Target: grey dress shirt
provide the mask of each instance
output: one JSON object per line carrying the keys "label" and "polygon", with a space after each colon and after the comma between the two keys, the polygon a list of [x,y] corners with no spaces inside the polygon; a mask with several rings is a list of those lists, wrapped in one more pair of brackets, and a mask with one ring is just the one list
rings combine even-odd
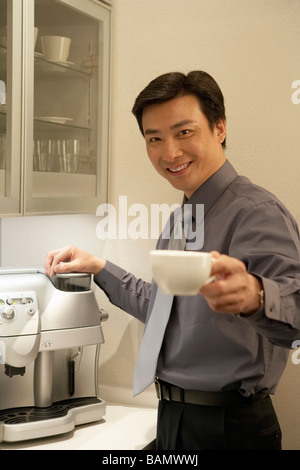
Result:
{"label": "grey dress shirt", "polygon": [[[194,213],[197,204],[204,204],[204,244],[201,251],[215,250],[241,260],[245,263],[248,272],[260,278],[265,292],[265,304],[263,308],[249,317],[240,317],[228,314],[217,313],[211,310],[201,295],[189,297],[175,297],[169,322],[166,331],[157,366],[157,375],[162,379],[186,389],[217,391],[237,389],[246,397],[259,391],[274,393],[286,365],[293,341],[300,338],[300,249],[299,232],[296,222],[288,211],[274,195],[252,183],[246,178],[239,175],[227,160],[224,165],[212,176],[184,203],[191,204]],[[105,292],[111,302],[143,322],[147,322],[152,308],[157,287],[155,283],[146,283],[107,260],[105,268],[93,279]],[[158,249],[166,249],[169,242],[161,237],[156,245]]]}

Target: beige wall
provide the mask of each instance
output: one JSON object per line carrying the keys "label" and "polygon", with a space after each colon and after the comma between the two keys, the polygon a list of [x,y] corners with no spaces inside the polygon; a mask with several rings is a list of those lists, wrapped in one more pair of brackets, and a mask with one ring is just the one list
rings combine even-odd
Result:
{"label": "beige wall", "polygon": [[[178,70],[185,72],[195,69],[205,70],[214,76],[224,92],[227,109],[228,133],[226,154],[239,171],[275,193],[287,206],[300,222],[299,178],[300,174],[300,147],[299,142],[300,106],[292,103],[292,82],[300,77],[299,47],[300,41],[300,2],[295,0],[114,0],[112,108],[112,151],[110,189],[111,202],[117,204],[119,195],[127,194],[129,203],[142,202],[149,205],[153,202],[171,202],[180,200],[176,192],[157,176],[147,160],[143,140],[130,113],[135,96],[154,77],[165,72]],[[134,361],[138,346],[137,336],[142,335],[142,328],[136,321],[125,318],[123,314],[109,307],[112,313],[107,329],[106,337],[110,344],[103,348],[102,365],[102,378],[108,383],[131,387]],[[282,423],[285,447],[300,449],[297,429],[300,418],[300,366],[295,366],[290,362],[274,401]],[[139,275],[149,278],[147,254],[153,243],[148,241],[118,243],[117,253],[110,252],[115,260]]]}
{"label": "beige wall", "polygon": [[[227,156],[239,171],[275,193],[287,206],[300,223],[299,170],[300,147],[299,142],[300,105],[292,104],[292,82],[300,78],[299,46],[300,42],[300,0],[114,0],[113,15],[112,94],[110,186],[110,202],[118,206],[119,195],[128,195],[128,204],[143,203],[149,208],[151,203],[179,203],[182,197],[156,174],[147,159],[143,141],[130,110],[137,93],[155,76],[168,71],[202,69],[212,74],[221,86],[226,100],[228,125]],[[151,280],[147,253],[155,244],[155,240],[126,240],[101,242],[96,235],[97,218],[93,216],[56,216],[2,219],[2,264],[14,266],[42,264],[47,250],[70,242],[106,257],[147,280]],[[143,326],[110,304],[102,292],[96,291],[100,305],[109,311],[109,320],[103,325],[106,343],[101,349],[100,366],[100,390],[106,400],[119,399],[120,395],[114,393],[114,389],[121,390],[124,401],[153,403],[153,393],[132,401],[132,374]],[[274,400],[283,428],[285,449],[300,449],[299,435],[300,409],[300,367],[290,361]]]}

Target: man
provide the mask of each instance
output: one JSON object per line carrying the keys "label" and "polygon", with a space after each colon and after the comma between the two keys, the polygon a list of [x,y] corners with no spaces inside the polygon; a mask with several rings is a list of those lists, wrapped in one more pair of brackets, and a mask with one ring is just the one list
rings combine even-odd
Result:
{"label": "man", "polygon": [[[174,73],[165,74],[152,81],[137,97],[133,110],[146,143],[147,153],[155,169],[176,188],[184,193],[184,203],[192,208],[193,215],[197,204],[204,204],[204,244],[201,251],[212,251],[215,259],[212,270],[215,281],[201,289],[198,295],[190,297],[174,297],[171,313],[158,359],[156,372],[159,402],[156,449],[281,449],[281,431],[269,394],[273,394],[284,370],[293,341],[300,338],[300,251],[299,232],[295,220],[275,196],[238,175],[225,156],[226,122],[223,95],[215,80],[205,72],[194,71],[188,74]],[[105,291],[111,302],[147,324],[155,301],[157,286],[142,281],[111,263],[71,246],[49,253],[45,265],[46,272],[51,275],[68,271],[91,272],[95,282]],[[163,249],[168,248],[168,241],[160,237],[156,248]]]}

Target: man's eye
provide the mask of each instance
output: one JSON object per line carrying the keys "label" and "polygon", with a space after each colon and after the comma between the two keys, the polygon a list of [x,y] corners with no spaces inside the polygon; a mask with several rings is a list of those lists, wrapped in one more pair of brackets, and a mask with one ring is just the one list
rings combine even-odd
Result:
{"label": "man's eye", "polygon": [[189,134],[190,134],[191,131],[188,129],[184,129],[179,132],[179,136],[185,136]]}
{"label": "man's eye", "polygon": [[160,139],[157,137],[150,137],[148,140],[149,143],[154,143],[159,141]]}

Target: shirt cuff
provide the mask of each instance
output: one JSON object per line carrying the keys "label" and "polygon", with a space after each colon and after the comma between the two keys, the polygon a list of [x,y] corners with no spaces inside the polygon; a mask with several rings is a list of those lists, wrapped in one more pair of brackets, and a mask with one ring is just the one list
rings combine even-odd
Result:
{"label": "shirt cuff", "polygon": [[285,317],[285,312],[281,312],[280,305],[280,291],[279,287],[277,283],[269,279],[260,276],[263,285],[264,295],[264,305],[256,312],[248,316],[243,316],[249,321],[255,323],[271,320],[275,320],[287,323],[291,323],[291,318],[286,316]]}
{"label": "shirt cuff", "polygon": [[118,266],[107,260],[104,267],[98,274],[94,276],[94,282],[102,289],[107,293],[112,292],[116,287],[120,285],[120,281],[123,277],[126,271]]}

